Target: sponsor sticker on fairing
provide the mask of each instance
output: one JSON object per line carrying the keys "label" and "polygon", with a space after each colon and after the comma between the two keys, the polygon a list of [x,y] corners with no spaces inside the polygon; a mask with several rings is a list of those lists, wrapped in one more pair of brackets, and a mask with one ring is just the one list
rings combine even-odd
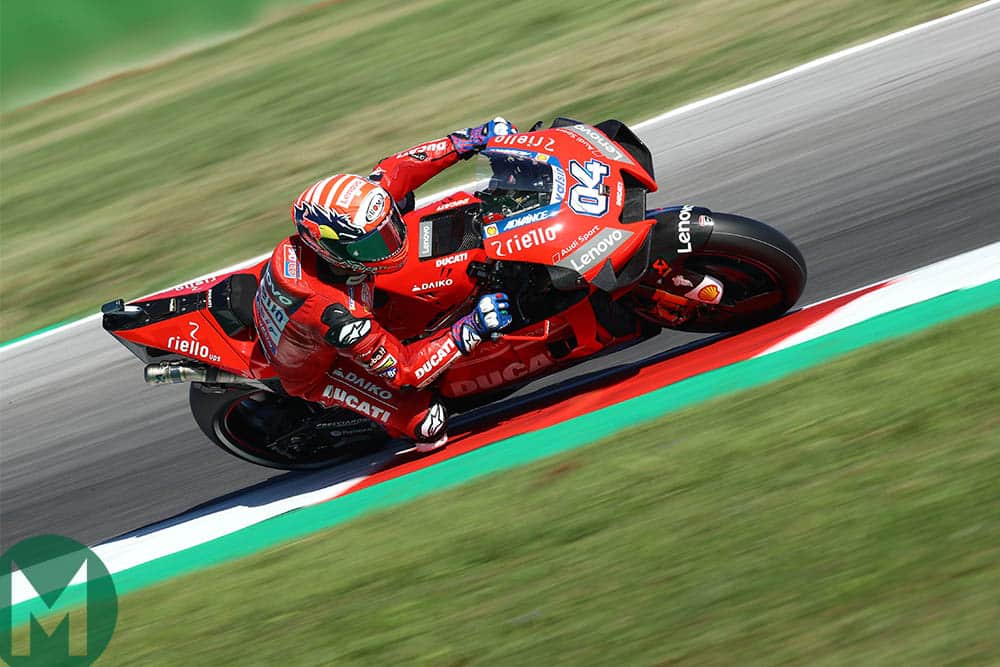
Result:
{"label": "sponsor sticker on fairing", "polygon": [[419,292],[437,289],[452,286],[455,282],[450,278],[416,284],[411,287],[411,292]]}
{"label": "sponsor sticker on fairing", "polygon": [[720,292],[717,286],[713,284],[709,284],[699,290],[697,298],[702,301],[714,301],[718,297]]}
{"label": "sponsor sticker on fairing", "polygon": [[681,209],[678,215],[677,231],[678,245],[678,252],[682,254],[691,253],[693,249],[690,230],[692,205],[684,205]]}
{"label": "sponsor sticker on fairing", "polygon": [[504,384],[513,382],[534,374],[555,364],[554,360],[546,353],[540,353],[529,358],[526,362],[518,361],[512,363],[500,370],[494,370],[486,374],[478,376],[473,379],[460,380],[450,383],[450,389],[456,395],[462,395],[498,387]]}
{"label": "sponsor sticker on fairing", "polygon": [[[527,225],[531,225],[548,220],[556,216],[560,210],[558,205],[550,205],[513,216],[500,221],[496,225],[501,234],[507,232],[523,227]],[[484,228],[484,238],[486,235]]]}
{"label": "sponsor sticker on fairing", "polygon": [[523,148],[529,148],[549,152],[555,147],[555,138],[529,133],[514,134],[494,137],[492,140],[492,145],[503,146],[507,146]]}
{"label": "sponsor sticker on fairing", "polygon": [[504,257],[552,242],[556,241],[558,234],[562,227],[561,225],[554,225],[543,228],[534,228],[518,233],[506,235],[502,238],[490,240],[490,245],[494,255],[498,257]]}
{"label": "sponsor sticker on fairing", "polygon": [[565,199],[567,186],[567,180],[565,172],[559,165],[553,163],[552,167],[553,185],[552,194],[550,200],[550,204],[556,204],[560,203]]}
{"label": "sponsor sticker on fairing", "polygon": [[435,210],[435,212],[440,212],[464,206],[470,203],[471,199],[467,197],[450,201],[446,201],[439,204]]}
{"label": "sponsor sticker on fairing", "polygon": [[418,256],[422,259],[431,257],[432,253],[432,240],[433,222],[429,220],[421,220],[419,224],[419,241]]}
{"label": "sponsor sticker on fairing", "polygon": [[463,252],[455,254],[442,257],[436,260],[435,265],[436,268],[440,268],[466,261],[469,255],[468,252]]}
{"label": "sponsor sticker on fairing", "polygon": [[601,229],[600,225],[593,225],[590,229],[580,234],[567,245],[563,247],[560,251],[553,256],[552,264],[558,264],[560,260],[566,257],[593,237]]}
{"label": "sponsor sticker on fairing", "polygon": [[631,237],[633,232],[616,228],[604,228],[576,250],[556,263],[557,265],[572,269],[582,275],[591,268],[599,261],[608,257]]}
{"label": "sponsor sticker on fairing", "polygon": [[187,325],[191,328],[187,339],[177,336],[171,336],[167,342],[167,348],[171,350],[213,362],[219,362],[222,358],[210,349],[208,345],[198,339],[198,333],[201,325],[195,321],[188,321]]}
{"label": "sponsor sticker on fairing", "polygon": [[581,137],[597,151],[607,158],[613,160],[623,162],[629,164],[633,164],[632,159],[615,144],[599,131],[591,126],[580,124],[562,128],[561,129]]}
{"label": "sponsor sticker on fairing", "polygon": [[170,291],[176,292],[189,291],[201,287],[207,286],[214,283],[218,280],[218,276],[214,277],[190,281],[173,287]]}

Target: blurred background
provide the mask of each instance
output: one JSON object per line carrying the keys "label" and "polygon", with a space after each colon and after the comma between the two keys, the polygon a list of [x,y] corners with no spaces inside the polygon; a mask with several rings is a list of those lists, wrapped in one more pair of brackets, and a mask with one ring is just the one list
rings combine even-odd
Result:
{"label": "blurred background", "polygon": [[634,122],[687,101],[776,72],[815,56],[970,4],[965,0],[895,0],[873,3],[862,0],[702,0],[545,3],[526,1],[495,3],[457,0],[304,2],[299,0],[176,0],[154,3],[119,0],[5,0],[0,6],[0,100],[0,198],[2,341],[93,310],[110,298],[138,296],[266,251],[287,232],[287,204],[304,186],[329,172],[364,170],[389,153],[501,113],[523,126],[561,114],[595,122],[611,116]]}

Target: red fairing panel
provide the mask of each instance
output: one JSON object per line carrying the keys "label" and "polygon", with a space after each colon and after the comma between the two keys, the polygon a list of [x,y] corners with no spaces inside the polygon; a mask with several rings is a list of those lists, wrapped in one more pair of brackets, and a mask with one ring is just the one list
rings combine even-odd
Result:
{"label": "red fairing panel", "polygon": [[115,336],[156,349],[160,349],[196,360],[245,377],[260,377],[251,369],[249,360],[256,344],[248,338],[243,341],[226,336],[208,310],[199,310],[158,322],[137,329],[115,332]]}
{"label": "red fairing panel", "polygon": [[[608,332],[597,322],[593,309],[588,300],[584,300],[544,322],[533,324],[515,332],[510,332],[496,342],[483,342],[470,356],[461,358],[446,371],[439,385],[443,396],[459,397],[497,389],[505,385],[520,382],[552,372],[558,368],[582,360],[612,345],[633,339],[640,334],[638,330],[623,336],[617,337]],[[552,350],[571,347],[563,345],[571,340],[574,344],[570,353],[555,357]]]}
{"label": "red fairing panel", "polygon": [[[255,333],[247,331],[235,337],[226,335],[217,321],[207,310],[198,310],[150,324],[140,328],[113,332],[116,337],[155,349],[163,350],[209,364],[223,370],[250,378],[261,379],[273,377],[274,373],[256,343]],[[133,301],[132,303],[171,299],[207,291],[235,273],[247,273],[258,274],[264,262],[251,267],[191,281]]]}
{"label": "red fairing panel", "polygon": [[413,338],[441,328],[469,311],[478,284],[469,273],[469,265],[474,262],[483,262],[487,256],[481,248],[474,248],[443,256],[421,259],[419,249],[421,238],[420,218],[473,205],[479,200],[466,193],[457,193],[452,196],[404,216],[407,227],[407,262],[403,270],[395,273],[381,274],[376,277],[376,290],[387,298],[381,299],[375,311],[376,317],[388,330],[401,339]]}
{"label": "red fairing panel", "polygon": [[549,206],[513,216],[489,225],[484,230],[485,253],[493,259],[521,261],[558,266],[573,270],[591,281],[609,259],[616,271],[623,267],[646,238],[655,221],[620,222],[624,206],[626,173],[652,192],[656,189],[655,183],[634,160],[593,127],[579,125],[526,134],[491,138],[488,150],[527,156],[552,167],[553,195]]}

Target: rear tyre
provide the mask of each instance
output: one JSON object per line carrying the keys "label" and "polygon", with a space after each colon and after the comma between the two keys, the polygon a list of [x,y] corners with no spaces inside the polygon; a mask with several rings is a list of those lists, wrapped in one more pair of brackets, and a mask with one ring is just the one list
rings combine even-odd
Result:
{"label": "rear tyre", "polygon": [[367,419],[345,410],[325,409],[301,399],[264,390],[245,387],[222,387],[193,382],[189,396],[191,410],[197,424],[211,441],[229,454],[258,465],[285,470],[309,470],[341,464],[379,449],[388,439],[384,431]]}

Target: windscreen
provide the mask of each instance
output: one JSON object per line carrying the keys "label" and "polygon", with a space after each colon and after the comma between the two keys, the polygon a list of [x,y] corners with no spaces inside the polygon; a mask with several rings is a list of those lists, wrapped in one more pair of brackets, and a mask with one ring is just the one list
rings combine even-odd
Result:
{"label": "windscreen", "polygon": [[485,183],[486,187],[475,194],[482,200],[483,221],[490,222],[510,217],[519,213],[559,202],[553,191],[554,174],[561,177],[561,170],[555,174],[559,167],[552,164],[557,158],[543,154],[506,148],[491,148],[480,153],[477,174],[480,183]]}

